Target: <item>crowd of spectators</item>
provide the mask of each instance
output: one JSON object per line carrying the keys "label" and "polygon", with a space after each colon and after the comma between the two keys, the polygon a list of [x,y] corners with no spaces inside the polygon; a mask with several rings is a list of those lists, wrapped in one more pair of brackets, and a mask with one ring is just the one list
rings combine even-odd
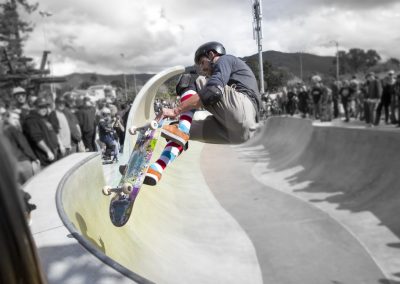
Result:
{"label": "crowd of spectators", "polygon": [[88,96],[78,97],[70,93],[54,97],[49,93],[42,93],[37,97],[29,94],[21,87],[17,87],[12,90],[11,102],[0,101],[0,131],[8,140],[17,163],[18,182],[21,185],[45,167],[64,157],[77,152],[101,151],[109,145],[109,140],[104,140],[104,132],[98,130],[103,126],[107,125],[107,133],[112,133],[112,145],[117,156],[123,143],[126,122],[129,109],[129,104],[121,103],[110,97],[94,102]]}
{"label": "crowd of spectators", "polygon": [[351,119],[356,120],[365,121],[367,127],[373,127],[382,123],[382,109],[384,113],[384,124],[393,124],[400,128],[400,73],[396,76],[394,71],[390,70],[383,76],[379,77],[373,72],[369,72],[364,78],[360,79],[354,76],[350,79],[335,81],[329,84],[324,82],[321,77],[316,75],[311,78],[311,84],[308,86],[303,83],[292,84],[283,88],[278,94],[263,96],[264,112],[266,116],[273,115],[293,115],[298,114],[304,118],[317,119],[323,121],[330,121],[336,118],[342,117],[344,122],[349,122]]}
{"label": "crowd of spectators", "polygon": [[[18,181],[22,184],[43,168],[56,161],[72,153],[88,151],[98,151],[102,149],[111,149],[114,161],[118,159],[118,154],[123,147],[125,128],[128,113],[129,105],[115,100],[112,96],[108,96],[104,99],[94,102],[87,96],[76,96],[70,92],[53,98],[51,94],[30,95],[21,87],[15,87],[12,91],[12,100],[7,103],[0,100],[0,130],[9,141],[18,164]],[[272,95],[263,95],[263,116],[278,115],[300,115],[301,117],[329,121],[335,118],[342,117],[344,122],[349,122],[351,118],[366,122],[367,126],[372,127],[380,124],[383,110],[384,123],[400,126],[400,73],[396,77],[394,71],[390,70],[381,78],[372,72],[368,73],[362,81],[354,75],[351,79],[326,83],[318,75],[311,77],[311,84],[297,83],[284,87],[280,93]],[[178,103],[173,100],[166,100],[156,99],[154,107],[156,114],[164,107],[172,108]]]}

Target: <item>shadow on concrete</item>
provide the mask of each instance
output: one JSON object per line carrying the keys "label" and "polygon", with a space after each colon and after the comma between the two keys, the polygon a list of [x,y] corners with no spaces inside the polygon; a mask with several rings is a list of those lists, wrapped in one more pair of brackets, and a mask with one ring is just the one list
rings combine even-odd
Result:
{"label": "shadow on concrete", "polygon": [[81,234],[85,237],[85,239],[89,241],[99,250],[105,254],[106,254],[106,249],[105,244],[101,238],[98,239],[100,240],[96,240],[89,236],[88,234],[88,230],[87,225],[82,215],[77,212],[75,214],[76,219],[78,223]]}
{"label": "shadow on concrete", "polygon": [[39,248],[38,252],[41,260],[44,265],[42,265],[45,273],[49,279],[52,279],[52,283],[104,283],[108,281],[110,283],[118,283],[118,281],[124,279],[125,276],[112,274],[102,269],[102,262],[93,262],[88,258],[94,258],[94,256],[88,256],[87,253],[79,243],[60,246],[47,246]]}
{"label": "shadow on concrete", "polygon": [[[376,131],[369,129],[350,129],[334,127],[313,127],[311,121],[289,118],[273,118],[268,120],[258,136],[236,149],[242,153],[241,158],[253,163],[258,163],[262,168],[258,170],[261,175],[273,173],[278,173],[295,192],[317,193],[324,197],[308,200],[312,202],[326,202],[337,205],[336,210],[346,210],[354,213],[363,212],[371,212],[380,222],[379,226],[385,226],[400,239],[400,224],[397,219],[400,214],[400,176],[397,170],[400,166],[399,152],[400,138],[400,133],[393,131]],[[396,248],[400,248],[400,243],[386,245]],[[385,279],[380,283],[400,283]],[[398,277],[400,273],[393,275]]]}
{"label": "shadow on concrete", "polygon": [[238,147],[238,151],[244,153],[240,158],[249,160],[253,163],[257,162],[266,165],[261,173],[280,172],[296,168],[302,170],[298,170],[293,174],[289,174],[284,178],[291,186],[304,185],[294,192],[327,193],[329,197],[311,200],[311,202],[326,202],[337,204],[337,210],[349,210],[356,213],[365,211],[369,211],[381,221],[380,225],[385,226],[400,238],[400,224],[396,216],[400,216],[400,191],[398,187],[400,183],[400,176],[396,170],[400,168],[399,150],[400,140],[400,132],[378,131],[370,131],[366,129],[350,129],[331,127],[312,127],[311,122],[306,120],[282,118],[268,120],[262,133],[255,139]]}

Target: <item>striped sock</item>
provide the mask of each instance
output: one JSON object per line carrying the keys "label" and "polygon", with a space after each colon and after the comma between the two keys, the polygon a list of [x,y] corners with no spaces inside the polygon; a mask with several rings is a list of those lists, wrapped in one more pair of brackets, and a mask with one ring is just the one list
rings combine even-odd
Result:
{"label": "striped sock", "polygon": [[[192,123],[192,119],[195,112],[195,110],[190,110],[180,115],[178,127],[179,129],[187,134],[189,133],[191,124]],[[182,94],[180,101],[181,103],[184,101],[188,99],[195,94],[196,94],[196,92],[192,90],[189,90]]]}
{"label": "striped sock", "polygon": [[174,159],[182,153],[183,149],[183,147],[176,143],[171,141],[172,142],[168,142],[161,155],[159,159],[150,166],[152,169],[162,174],[162,173],[169,164],[173,162]]}
{"label": "striped sock", "polygon": [[[184,147],[174,142],[168,142],[161,155],[159,159],[149,167],[161,174],[170,163],[172,163],[174,159],[182,153]],[[180,115],[178,127],[180,130],[188,134],[190,130],[191,125],[193,116],[196,110],[190,110]],[[192,96],[197,93],[192,90],[188,90],[182,94],[180,101],[181,103],[186,100]]]}

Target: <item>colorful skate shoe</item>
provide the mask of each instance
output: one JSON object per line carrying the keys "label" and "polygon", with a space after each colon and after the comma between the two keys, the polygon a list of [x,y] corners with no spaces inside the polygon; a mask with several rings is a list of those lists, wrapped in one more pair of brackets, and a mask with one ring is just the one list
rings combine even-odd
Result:
{"label": "colorful skate shoe", "polygon": [[161,174],[161,173],[155,170],[150,167],[148,169],[144,180],[143,183],[144,184],[152,186],[155,186],[160,180],[162,175]]}
{"label": "colorful skate shoe", "polygon": [[178,128],[178,125],[174,124],[175,125],[166,125],[162,128],[161,132],[161,136],[168,140],[172,141],[182,146],[185,146],[189,139],[189,135]]}

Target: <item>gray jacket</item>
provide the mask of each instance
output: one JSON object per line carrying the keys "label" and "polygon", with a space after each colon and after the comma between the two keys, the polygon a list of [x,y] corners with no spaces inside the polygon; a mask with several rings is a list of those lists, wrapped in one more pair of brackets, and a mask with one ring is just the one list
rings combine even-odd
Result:
{"label": "gray jacket", "polygon": [[250,68],[245,62],[234,56],[230,55],[222,55],[213,65],[212,75],[210,77],[207,83],[208,86],[218,86],[224,88],[226,85],[231,86],[236,85],[235,89],[239,92],[249,96],[258,111],[260,110],[261,102],[261,96],[258,90],[257,82],[254,74]]}

